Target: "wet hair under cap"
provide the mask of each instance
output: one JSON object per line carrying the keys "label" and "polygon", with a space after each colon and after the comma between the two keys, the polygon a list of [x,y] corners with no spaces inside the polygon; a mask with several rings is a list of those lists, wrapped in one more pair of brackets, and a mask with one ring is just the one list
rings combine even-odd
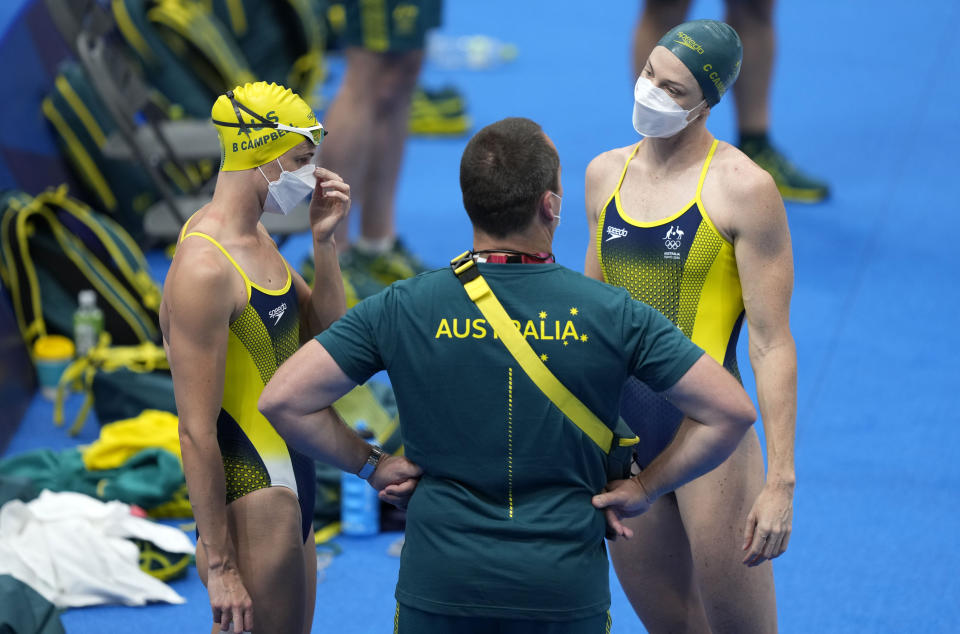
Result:
{"label": "wet hair under cap", "polygon": [[544,192],[557,190],[558,185],[559,156],[539,125],[527,118],[507,118],[487,126],[476,133],[466,146],[460,164],[460,181],[464,206],[474,226],[490,236],[501,238],[525,230],[531,223],[536,213],[537,201]]}
{"label": "wet hair under cap", "polygon": [[698,83],[709,106],[715,105],[739,76],[742,58],[742,44],[736,31],[726,23],[715,20],[700,19],[683,23],[670,30],[656,44],[665,47],[678,57],[690,71]]}

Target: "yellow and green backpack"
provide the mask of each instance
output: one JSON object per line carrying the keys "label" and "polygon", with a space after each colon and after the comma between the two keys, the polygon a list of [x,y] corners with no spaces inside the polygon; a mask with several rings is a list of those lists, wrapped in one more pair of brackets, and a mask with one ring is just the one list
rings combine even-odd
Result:
{"label": "yellow and green backpack", "polygon": [[35,197],[15,190],[0,197],[0,274],[10,294],[19,329],[29,349],[39,335],[56,334],[72,337],[72,321],[80,289],[93,289],[98,296],[97,303],[104,314],[104,327],[116,345],[134,345],[147,342],[157,344],[160,340],[158,314],[161,297],[160,288],[150,275],[144,254],[125,229],[107,215],[95,211],[69,194],[66,185],[44,191]]}
{"label": "yellow and green backpack", "polygon": [[[70,59],[60,65],[53,87],[41,104],[42,112],[53,128],[64,154],[87,191],[87,197],[120,224],[138,241],[143,235],[143,218],[146,211],[161,198],[145,166],[129,158],[112,158],[104,149],[113,137],[118,137],[118,126],[79,63]],[[169,160],[157,165],[175,192],[188,194],[198,189],[212,177],[218,167],[216,161],[208,159],[177,164]],[[152,97],[151,107],[161,110],[166,118],[177,118],[183,109],[166,101],[156,90]]]}
{"label": "yellow and green backpack", "polygon": [[[137,415],[145,409],[175,410],[172,382],[160,340],[158,312],[161,298],[160,288],[150,275],[142,250],[118,223],[68,195],[65,185],[32,197],[22,192],[7,192],[0,197],[0,275],[8,292],[19,329],[29,351],[38,337],[54,333],[71,337],[79,290],[92,289],[97,293],[97,303],[104,316],[104,341],[86,356],[76,361],[66,374],[71,385],[81,387],[89,395],[70,432],[78,432],[90,407],[94,405],[101,423]],[[62,410],[57,407],[55,421],[62,422]]]}
{"label": "yellow and green backpack", "polygon": [[216,97],[234,87],[257,79],[234,36],[210,10],[206,3],[198,0],[111,0],[113,15],[120,33],[142,62],[146,76],[152,85],[162,92],[170,101],[180,104],[189,116],[206,118]]}

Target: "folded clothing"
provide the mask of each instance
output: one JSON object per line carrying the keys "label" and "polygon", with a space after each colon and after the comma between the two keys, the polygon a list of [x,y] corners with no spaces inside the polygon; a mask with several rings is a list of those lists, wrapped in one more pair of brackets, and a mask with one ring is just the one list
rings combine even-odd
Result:
{"label": "folded clothing", "polygon": [[122,466],[133,456],[145,449],[161,448],[166,450],[180,458],[180,448],[177,416],[169,412],[156,410],[144,410],[139,416],[102,425],[99,438],[81,451],[85,467],[90,470],[112,469]]}

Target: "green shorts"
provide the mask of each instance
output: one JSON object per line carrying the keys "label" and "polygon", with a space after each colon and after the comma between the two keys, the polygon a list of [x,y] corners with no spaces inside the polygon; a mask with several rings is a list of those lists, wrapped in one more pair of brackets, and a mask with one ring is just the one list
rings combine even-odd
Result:
{"label": "green shorts", "polygon": [[405,52],[424,48],[426,35],[429,30],[440,25],[442,12],[442,0],[338,0],[332,3],[328,9],[330,25],[340,48],[359,47],[375,52]]}
{"label": "green shorts", "polygon": [[394,623],[394,634],[584,634],[610,634],[612,621],[609,611],[584,619],[560,622],[531,620],[452,616],[430,613],[397,603]]}

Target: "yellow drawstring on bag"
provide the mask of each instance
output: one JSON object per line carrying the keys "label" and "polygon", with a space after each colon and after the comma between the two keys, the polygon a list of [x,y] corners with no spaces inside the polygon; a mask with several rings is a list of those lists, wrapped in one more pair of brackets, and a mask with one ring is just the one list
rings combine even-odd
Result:
{"label": "yellow drawstring on bag", "polygon": [[97,345],[84,356],[77,359],[67,367],[60,379],[54,409],[54,423],[58,426],[64,425],[63,404],[68,388],[86,393],[84,401],[68,432],[72,436],[76,436],[82,428],[93,402],[93,381],[98,371],[109,372],[125,369],[141,373],[146,373],[161,369],[169,369],[169,364],[163,349],[155,344],[147,342],[134,346],[110,346],[111,339],[109,333],[102,333]]}

